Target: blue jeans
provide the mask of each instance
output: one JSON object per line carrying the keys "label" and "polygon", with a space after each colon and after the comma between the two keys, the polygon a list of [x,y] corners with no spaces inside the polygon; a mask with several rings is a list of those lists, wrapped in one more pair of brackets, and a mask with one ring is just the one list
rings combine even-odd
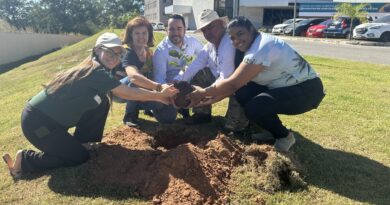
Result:
{"label": "blue jeans", "polygon": [[[140,110],[151,110],[153,111],[153,115],[158,122],[161,123],[172,123],[175,121],[177,114],[177,110],[171,105],[166,105],[162,103],[151,101],[140,101],[128,100],[117,98],[114,99],[115,102],[123,103],[127,103],[126,104],[125,116],[138,116],[139,109]],[[123,84],[128,85],[128,87],[137,87],[136,85],[131,83],[128,77],[123,78],[119,81]]]}

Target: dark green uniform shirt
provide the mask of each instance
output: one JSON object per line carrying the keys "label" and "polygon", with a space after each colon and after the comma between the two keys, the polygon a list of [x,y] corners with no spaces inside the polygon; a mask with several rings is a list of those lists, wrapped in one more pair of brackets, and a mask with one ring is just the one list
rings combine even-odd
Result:
{"label": "dark green uniform shirt", "polygon": [[29,101],[29,104],[65,127],[72,127],[76,125],[84,113],[97,107],[106,97],[107,92],[120,85],[121,83],[112,76],[109,71],[105,70],[102,66],[92,71],[90,75],[80,80],[73,82],[73,84],[65,85],[52,94],[47,95],[46,89],[40,92]]}

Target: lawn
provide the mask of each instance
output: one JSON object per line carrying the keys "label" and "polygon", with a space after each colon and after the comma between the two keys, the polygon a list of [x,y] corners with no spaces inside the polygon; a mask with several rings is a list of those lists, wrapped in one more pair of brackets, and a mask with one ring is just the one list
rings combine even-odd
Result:
{"label": "lawn", "polygon": [[[326,89],[327,95],[318,109],[299,116],[282,116],[283,122],[297,133],[297,143],[291,150],[303,167],[303,172],[308,186],[306,190],[282,191],[272,195],[258,191],[252,185],[254,176],[244,173],[234,173],[231,186],[235,193],[232,197],[233,204],[254,204],[255,199],[260,196],[266,199],[267,204],[390,204],[390,66],[370,64],[309,56],[304,56],[321,75]],[[33,148],[22,135],[20,127],[20,114],[27,100],[42,89],[41,85],[46,83],[58,72],[76,64],[89,54],[88,50],[93,46],[99,33],[76,44],[44,56],[37,60],[20,66],[7,72],[0,74],[0,142],[0,154],[7,152],[14,153],[17,149]],[[9,176],[5,164],[0,167],[0,204],[143,204],[147,202],[132,195],[129,190],[113,187],[109,189],[100,189],[93,187],[89,190],[80,190],[78,179],[86,174],[83,166],[53,170],[44,174],[33,176],[29,179],[15,182]],[[124,106],[119,104],[114,104],[106,126],[106,132],[120,125]],[[214,116],[224,116],[226,108],[226,100],[214,106],[213,112]],[[155,39],[158,43],[164,36],[160,33],[156,33]],[[114,30],[119,34],[121,30]]]}

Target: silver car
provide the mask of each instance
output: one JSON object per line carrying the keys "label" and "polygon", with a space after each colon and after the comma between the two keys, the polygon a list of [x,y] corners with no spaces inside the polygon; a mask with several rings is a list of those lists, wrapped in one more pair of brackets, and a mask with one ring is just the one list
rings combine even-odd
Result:
{"label": "silver car", "polygon": [[[284,29],[288,26],[293,24],[294,19],[289,19],[280,24],[275,25],[272,30],[272,34],[282,34],[284,33]],[[297,23],[305,19],[300,18],[297,18],[295,22]]]}

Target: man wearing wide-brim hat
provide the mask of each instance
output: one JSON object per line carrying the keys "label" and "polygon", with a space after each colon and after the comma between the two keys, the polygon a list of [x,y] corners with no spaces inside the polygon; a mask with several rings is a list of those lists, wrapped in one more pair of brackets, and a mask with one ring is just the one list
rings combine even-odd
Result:
{"label": "man wearing wide-brim hat", "polygon": [[[175,79],[189,81],[193,85],[197,85],[201,87],[206,87],[218,80],[227,78],[232,74],[236,67],[234,63],[235,59],[236,50],[233,46],[228,34],[226,32],[226,25],[228,22],[228,17],[220,17],[215,10],[206,9],[198,16],[198,29],[194,32],[202,32],[205,38],[208,42],[204,47],[192,64],[189,65],[185,72],[181,72],[179,76]],[[243,110],[237,102],[234,97],[231,97],[229,103],[228,112],[227,110],[225,128],[234,131],[245,128],[248,123]],[[193,115],[187,122],[187,124],[197,124],[211,122],[211,105],[207,106],[193,108]]]}

